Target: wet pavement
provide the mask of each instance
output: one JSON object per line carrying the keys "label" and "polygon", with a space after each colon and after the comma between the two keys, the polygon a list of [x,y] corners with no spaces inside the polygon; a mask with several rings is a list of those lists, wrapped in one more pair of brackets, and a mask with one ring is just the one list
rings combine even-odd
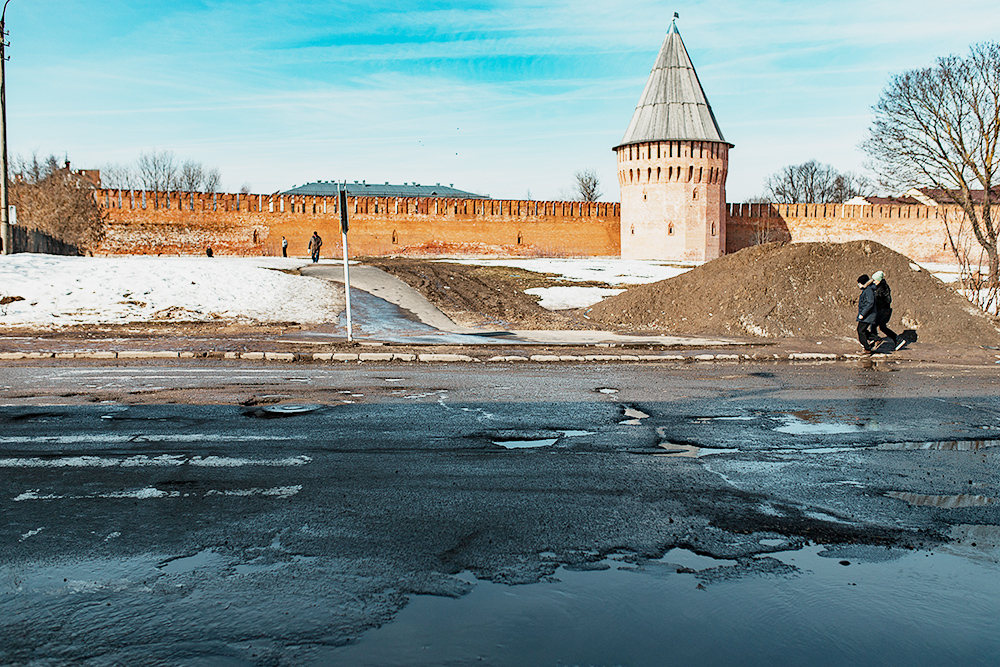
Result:
{"label": "wet pavement", "polygon": [[693,664],[996,664],[1000,657],[1000,530],[1000,392],[994,369],[771,364],[575,365],[273,367],[163,363],[141,366],[3,367],[0,371],[0,638],[0,663],[110,665],[663,664],[664,656]]}

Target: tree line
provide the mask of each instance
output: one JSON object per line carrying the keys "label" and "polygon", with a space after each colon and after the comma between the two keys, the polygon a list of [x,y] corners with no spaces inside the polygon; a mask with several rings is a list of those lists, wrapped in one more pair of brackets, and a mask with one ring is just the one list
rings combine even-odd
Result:
{"label": "tree line", "polygon": [[218,169],[204,167],[199,161],[178,161],[170,151],[143,152],[133,164],[111,164],[101,168],[99,182],[95,172],[72,171],[69,160],[61,160],[53,155],[43,158],[33,154],[30,158],[16,157],[11,161],[9,181],[10,204],[16,208],[18,224],[41,232],[84,251],[94,249],[103,237],[106,213],[93,196],[96,188],[132,190],[214,192],[220,191],[221,176]]}
{"label": "tree line", "polygon": [[172,152],[164,150],[142,153],[133,164],[108,164],[101,168],[101,177],[102,187],[109,189],[158,191],[206,192],[219,192],[221,187],[221,174],[217,168],[206,168],[199,162],[191,160],[179,161]]}

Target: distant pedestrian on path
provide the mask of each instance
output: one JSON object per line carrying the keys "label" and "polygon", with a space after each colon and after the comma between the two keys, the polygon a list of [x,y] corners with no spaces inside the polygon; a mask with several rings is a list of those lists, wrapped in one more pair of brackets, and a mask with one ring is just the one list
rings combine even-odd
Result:
{"label": "distant pedestrian on path", "polygon": [[318,262],[320,254],[320,249],[322,245],[322,239],[315,230],[309,242],[308,248],[311,252],[313,264],[314,263]]}
{"label": "distant pedestrian on path", "polygon": [[897,336],[887,325],[892,315],[890,286],[885,278],[884,274],[881,270],[874,273],[871,279],[874,286],[875,306],[876,314],[874,323],[870,325],[869,332],[873,344],[878,343],[878,330],[880,329],[887,337],[891,338],[894,349],[898,350],[905,344],[905,340]]}
{"label": "distant pedestrian on path", "polygon": [[283,235],[281,240],[282,256],[287,258],[287,254],[288,242],[287,240]]}
{"label": "distant pedestrian on path", "polygon": [[859,341],[866,353],[871,353],[872,349],[869,339],[869,326],[874,324],[876,318],[875,303],[875,290],[874,285],[867,274],[862,274],[858,279],[858,286],[861,291],[858,302],[857,333]]}

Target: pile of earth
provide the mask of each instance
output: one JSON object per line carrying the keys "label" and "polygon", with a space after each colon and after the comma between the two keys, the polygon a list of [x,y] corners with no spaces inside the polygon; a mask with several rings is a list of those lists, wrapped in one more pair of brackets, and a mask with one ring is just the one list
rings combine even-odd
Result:
{"label": "pile of earth", "polygon": [[[395,257],[370,257],[363,260],[364,264],[374,266],[395,276],[419,292],[457,324],[473,327],[497,327],[509,329],[595,329],[600,327],[573,311],[549,311],[538,304],[539,297],[523,293],[527,289],[565,284],[557,274],[541,273],[501,266],[481,266]],[[588,286],[609,287],[604,282],[573,282],[573,286]]]}
{"label": "pile of earth", "polygon": [[996,345],[1000,339],[996,323],[957,292],[905,257],[874,241],[858,241],[847,243],[773,243],[751,247],[716,259],[675,278],[631,288],[627,292],[608,298],[584,312],[593,320],[622,331],[763,337],[853,337],[856,324],[859,275],[883,271],[891,287],[893,315],[889,325],[898,335],[913,329],[922,342]]}

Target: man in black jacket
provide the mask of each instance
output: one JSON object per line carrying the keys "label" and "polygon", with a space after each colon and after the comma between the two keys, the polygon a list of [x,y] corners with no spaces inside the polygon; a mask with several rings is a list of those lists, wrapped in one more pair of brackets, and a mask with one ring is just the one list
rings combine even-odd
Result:
{"label": "man in black jacket", "polygon": [[893,347],[898,351],[906,342],[896,335],[887,325],[892,315],[891,300],[891,291],[882,271],[877,271],[871,276],[874,287],[875,305],[876,314],[874,323],[870,327],[869,331],[873,344],[878,343],[878,329],[892,340]]}
{"label": "man in black jacket", "polygon": [[874,324],[876,320],[875,299],[875,290],[874,285],[867,274],[863,274],[858,279],[858,286],[861,291],[858,302],[857,332],[859,341],[864,349],[865,353],[871,354],[872,348],[869,339],[869,326]]}

